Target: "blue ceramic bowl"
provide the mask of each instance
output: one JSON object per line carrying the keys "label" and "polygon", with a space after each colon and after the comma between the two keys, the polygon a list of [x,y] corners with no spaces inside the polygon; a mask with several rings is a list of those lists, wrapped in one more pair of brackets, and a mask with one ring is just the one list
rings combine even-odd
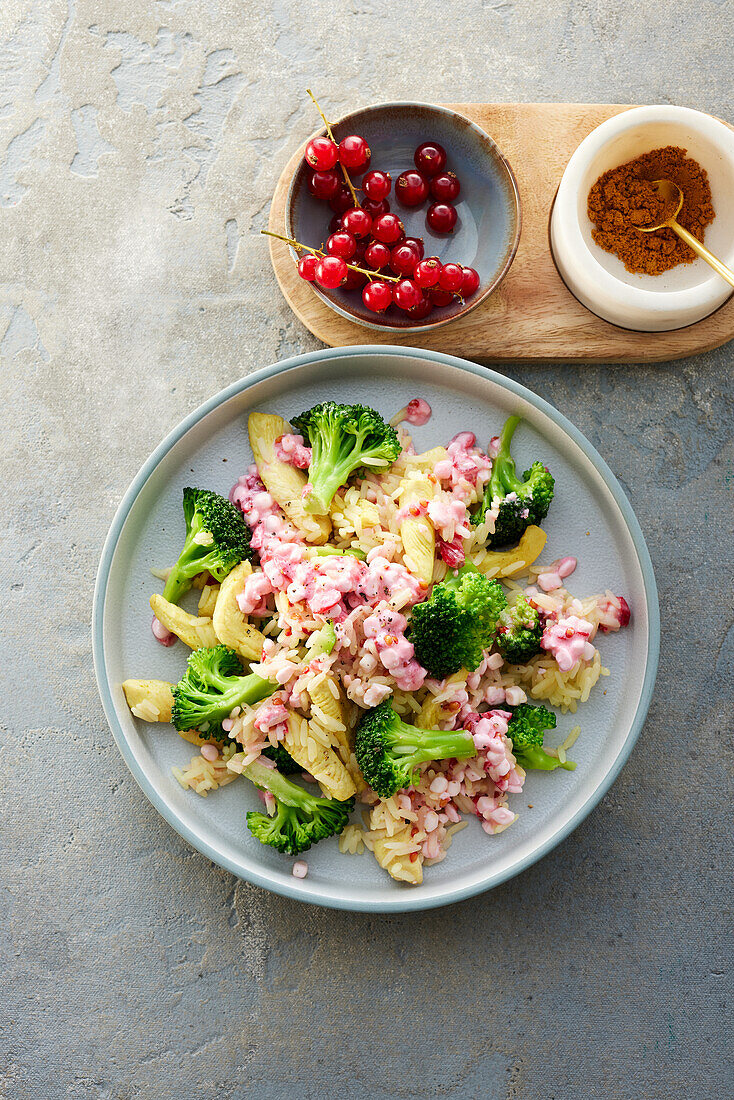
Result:
{"label": "blue ceramic bowl", "polygon": [[[495,290],[508,271],[516,253],[520,237],[521,221],[519,192],[512,169],[492,138],[467,118],[447,108],[417,103],[391,103],[372,106],[350,114],[331,126],[337,141],[352,133],[364,136],[372,151],[371,167],[389,171],[394,183],[389,199],[391,212],[400,215],[408,236],[423,237],[426,256],[436,255],[444,262],[452,260],[478,270],[481,288],[465,303],[456,298],[450,305],[435,308],[424,321],[416,321],[392,305],[385,314],[376,314],[365,308],[360,291],[325,290],[312,283],[314,293],[339,314],[366,327],[379,330],[422,331],[443,325],[475,308]],[[462,189],[456,205],[459,220],[452,234],[436,234],[425,224],[429,201],[417,208],[404,207],[395,197],[395,182],[402,171],[414,167],[413,152],[423,141],[436,140],[447,150],[447,168],[458,176]],[[327,238],[333,212],[327,203],[314,198],[307,189],[311,171],[303,159],[291,182],[285,212],[287,235],[305,244],[320,248]],[[360,175],[352,181],[359,187]]]}

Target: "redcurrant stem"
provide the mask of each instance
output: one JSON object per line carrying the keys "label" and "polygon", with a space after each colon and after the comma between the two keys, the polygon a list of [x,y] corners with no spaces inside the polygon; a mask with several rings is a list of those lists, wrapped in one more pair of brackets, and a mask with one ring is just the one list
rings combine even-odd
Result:
{"label": "redcurrant stem", "polygon": [[[261,234],[271,236],[288,244],[298,251],[306,251],[312,254],[320,256],[326,255],[323,250],[304,245],[292,238],[267,230],[261,230]],[[365,269],[352,264],[346,263],[346,266],[350,269],[365,275],[371,280],[383,282],[399,282],[401,278],[389,276],[377,271]]]}
{"label": "redcurrant stem", "polygon": [[[306,89],[324,123],[328,136],[333,143],[338,146],[338,143],[334,136],[330,125],[319,105],[318,102],[310,89]],[[350,191],[354,206],[359,208],[360,204],[354,187],[347,171],[343,164],[339,163],[345,181]]]}

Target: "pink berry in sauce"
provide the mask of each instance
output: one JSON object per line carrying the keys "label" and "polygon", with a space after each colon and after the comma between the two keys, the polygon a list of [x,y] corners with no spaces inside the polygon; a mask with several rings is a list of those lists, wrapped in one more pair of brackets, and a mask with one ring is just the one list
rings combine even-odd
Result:
{"label": "pink berry in sauce", "polygon": [[409,401],[406,407],[404,420],[415,426],[424,426],[428,421],[432,415],[432,411],[431,407],[427,401],[421,398],[414,398]]}
{"label": "pink berry in sauce", "polygon": [[428,177],[432,177],[443,171],[447,162],[447,155],[445,150],[438,142],[429,141],[422,143],[414,152],[414,162],[418,170]]}

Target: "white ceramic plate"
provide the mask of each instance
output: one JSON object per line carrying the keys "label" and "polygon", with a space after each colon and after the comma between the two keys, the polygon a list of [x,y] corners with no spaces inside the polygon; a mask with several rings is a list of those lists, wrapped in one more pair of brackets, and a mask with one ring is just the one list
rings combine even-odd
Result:
{"label": "white ceramic plate", "polygon": [[[468,897],[502,882],[534,862],[567,835],[597,803],[621,769],[644,722],[655,678],[659,643],[659,611],[652,567],[639,525],[613,474],[587,440],[554,408],[513,381],[474,364],[434,352],[392,347],[358,347],[320,351],[272,365],[227,388],[185,419],[148,459],[123,499],[105,544],[96,585],[93,627],[95,667],[104,708],[122,754],[145,794],[171,825],[196,849],[237,875],[282,894],[319,904],[352,910],[401,911],[426,908]],[[474,820],[456,837],[445,862],[426,868],[422,887],[414,888],[393,882],[370,856],[339,855],[336,840],[325,841],[308,852],[309,877],[300,881],[290,874],[293,861],[254,841],[245,824],[245,812],[261,805],[247,782],[236,782],[204,799],[182,789],[171,774],[171,765],[186,763],[194,751],[168,726],[147,725],[131,717],[120,684],[126,677],[179,679],[188,653],[182,642],[167,650],[153,641],[148,596],[160,587],[148,570],[174,561],[182,538],[181,489],[190,483],[226,492],[252,460],[246,433],[246,414],[254,409],[290,416],[325,398],[372,404],[388,417],[414,396],[424,396],[435,410],[430,422],[413,433],[419,450],[446,441],[460,430],[471,429],[485,446],[509,413],[521,413],[527,422],[518,429],[513,446],[521,470],[540,457],[556,476],[556,496],[547,523],[546,562],[569,553],[580,559],[570,585],[580,596],[609,588],[626,596],[633,612],[632,625],[619,633],[600,637],[602,660],[611,672],[577,716],[559,716],[558,741],[579,721],[583,732],[573,750],[576,772],[529,773],[523,794],[510,800],[520,819],[500,836],[488,837]]]}

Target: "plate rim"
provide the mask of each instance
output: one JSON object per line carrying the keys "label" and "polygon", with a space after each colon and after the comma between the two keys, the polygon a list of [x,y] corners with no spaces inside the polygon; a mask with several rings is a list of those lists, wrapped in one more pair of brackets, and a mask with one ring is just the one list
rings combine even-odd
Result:
{"label": "plate rim", "polygon": [[[162,440],[141,466],[121,499],[104,542],[95,583],[92,611],[92,656],[97,685],[106,719],[125,763],[148,800],[169,825],[195,850],[231,873],[275,893],[307,903],[346,911],[383,913],[419,911],[447,905],[481,894],[515,877],[553,850],[593,811],[618,777],[639,737],[650,706],[658,668],[660,644],[660,618],[658,592],[652,562],[640,524],[618,480],[599,452],[563,413],[522,384],[490,368],[437,351],[394,345],[364,345],[341,348],[323,348],[270,364],[226,386],[185,416]],[[622,748],[609,771],[573,816],[536,849],[520,859],[516,864],[481,881],[444,891],[440,896],[424,896],[419,892],[397,892],[394,897],[379,901],[323,896],[316,891],[304,895],[300,880],[273,882],[264,871],[245,870],[192,831],[161,798],[151,780],[133,754],[118,718],[106,666],[103,631],[105,599],[113,557],[121,533],[138,495],[162,459],[185,434],[218,406],[266,379],[324,360],[369,355],[417,358],[460,369],[492,382],[530,403],[563,430],[594,465],[619,508],[629,532],[639,563],[648,609],[648,641],[646,666],[639,702]]]}

